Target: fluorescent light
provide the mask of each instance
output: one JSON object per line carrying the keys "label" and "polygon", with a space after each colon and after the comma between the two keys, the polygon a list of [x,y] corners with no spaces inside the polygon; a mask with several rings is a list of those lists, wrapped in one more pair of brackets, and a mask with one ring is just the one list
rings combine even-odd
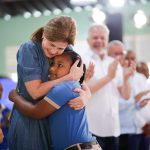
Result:
{"label": "fluorescent light", "polygon": [[4,16],[4,20],[9,21],[11,19],[11,15],[7,14]]}
{"label": "fluorescent light", "polygon": [[63,12],[59,9],[55,9],[53,12],[54,15],[59,15]]}
{"label": "fluorescent light", "polygon": [[73,5],[80,5],[81,6],[82,5],[83,6],[97,3],[97,0],[70,0],[70,3]]}
{"label": "fluorescent light", "polygon": [[74,10],[76,12],[81,12],[82,10],[82,8],[80,7],[75,7]]}
{"label": "fluorescent light", "polygon": [[67,7],[68,8],[66,8],[62,11],[67,14],[71,12],[72,10],[71,9]]}
{"label": "fluorescent light", "polygon": [[93,11],[92,17],[94,22],[100,24],[104,23],[106,18],[106,17],[105,13],[97,8],[94,8]]}
{"label": "fluorescent light", "polygon": [[138,28],[142,28],[147,22],[147,18],[145,14],[142,10],[138,10],[136,14],[135,14],[133,19],[134,19],[135,26]]}
{"label": "fluorescent light", "polygon": [[34,18],[35,16],[36,18],[41,16],[41,12],[39,11],[34,11],[33,14]]}
{"label": "fluorescent light", "polygon": [[51,13],[51,11],[49,10],[44,10],[43,15],[45,16],[49,16]]}
{"label": "fluorescent light", "polygon": [[125,2],[125,0],[109,0],[110,4],[114,7],[123,7]]}
{"label": "fluorescent light", "polygon": [[23,17],[27,19],[31,17],[31,13],[30,12],[26,12],[22,15],[25,16]]}

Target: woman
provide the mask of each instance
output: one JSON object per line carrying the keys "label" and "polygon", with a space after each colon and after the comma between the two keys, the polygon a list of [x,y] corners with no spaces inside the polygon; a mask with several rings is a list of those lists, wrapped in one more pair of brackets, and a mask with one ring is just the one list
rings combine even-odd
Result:
{"label": "woman", "polygon": [[[18,51],[17,56],[17,63],[18,83],[17,87],[19,94],[23,97],[28,101],[32,103],[37,103],[41,97],[42,97],[55,85],[63,81],[70,80],[70,79],[77,80],[80,78],[83,73],[82,71],[82,67],[77,67],[78,61],[74,64],[69,73],[65,76],[59,79],[51,81],[48,81],[48,73],[49,63],[48,58],[52,58],[57,55],[63,54],[65,48],[70,44],[74,44],[75,37],[76,33],[76,26],[74,20],[70,17],[65,16],[61,16],[52,19],[43,27],[39,29],[32,35],[31,40],[21,45]],[[9,131],[9,150],[51,150],[50,144],[51,145],[49,133],[47,132],[48,128],[47,118],[38,120],[33,119],[23,115],[14,107],[11,118],[10,126]],[[72,101],[77,101],[78,105],[74,108],[79,110],[79,107],[83,107],[84,97]],[[74,107],[72,103],[71,102],[71,107]]]}

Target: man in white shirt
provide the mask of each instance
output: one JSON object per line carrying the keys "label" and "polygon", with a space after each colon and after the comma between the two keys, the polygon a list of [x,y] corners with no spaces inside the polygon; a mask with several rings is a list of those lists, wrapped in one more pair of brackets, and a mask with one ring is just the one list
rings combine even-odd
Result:
{"label": "man in white shirt", "polygon": [[[119,150],[149,150],[149,143],[148,145],[149,139],[144,137],[143,135],[140,127],[136,125],[137,121],[135,118],[136,111],[138,115],[140,112],[139,108],[138,111],[135,103],[136,102],[135,97],[138,97],[147,93],[147,84],[146,79],[142,74],[138,73],[135,71],[133,75],[129,78],[129,80],[131,87],[131,94],[129,100],[127,101],[119,95],[118,94],[119,100],[119,113],[121,134],[119,138],[119,146],[120,144]],[[117,59],[118,59],[124,70],[126,69],[125,67],[131,63],[136,63],[136,55],[134,51],[129,51],[127,52],[126,61],[125,59],[124,46],[122,42],[115,40],[113,41],[111,41],[108,45],[108,55]],[[139,114],[138,124],[143,122],[144,118],[142,118]]]}
{"label": "man in white shirt", "polygon": [[130,95],[130,85],[128,82],[129,75],[123,77],[123,73],[121,67],[116,60],[108,56],[106,51],[105,49],[107,46],[109,34],[109,32],[108,28],[104,25],[94,25],[89,28],[88,35],[88,39],[87,39],[89,46],[90,49],[83,57],[84,62],[88,65],[91,60],[94,63],[95,67],[94,74],[92,78],[90,79],[88,83],[92,93],[92,97],[87,106],[87,113],[89,126],[90,130],[96,137],[103,150],[118,150],[118,137],[120,133],[118,107],[119,104],[118,99],[118,92],[126,99],[128,99]]}

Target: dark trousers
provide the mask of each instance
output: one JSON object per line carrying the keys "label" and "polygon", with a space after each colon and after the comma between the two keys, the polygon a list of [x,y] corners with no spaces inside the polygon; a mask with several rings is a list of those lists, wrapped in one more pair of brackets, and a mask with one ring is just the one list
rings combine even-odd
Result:
{"label": "dark trousers", "polygon": [[119,150],[128,150],[128,138],[129,134],[123,134],[119,136]]}
{"label": "dark trousers", "polygon": [[133,134],[129,135],[129,150],[134,150],[132,149],[137,150],[149,150],[150,142],[150,138],[148,137],[146,137],[142,134]]}
{"label": "dark trousers", "polygon": [[120,147],[119,145],[119,150],[149,150],[150,142],[150,137],[146,137],[142,134],[124,134],[120,136],[119,139]]}
{"label": "dark trousers", "polygon": [[99,137],[94,135],[96,138],[102,149],[103,150],[119,150],[119,138],[117,137]]}

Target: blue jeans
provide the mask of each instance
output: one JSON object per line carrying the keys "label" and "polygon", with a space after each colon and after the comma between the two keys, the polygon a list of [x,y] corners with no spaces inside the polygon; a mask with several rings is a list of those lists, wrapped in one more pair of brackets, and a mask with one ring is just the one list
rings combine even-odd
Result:
{"label": "blue jeans", "polygon": [[117,137],[112,137],[114,136],[110,137],[99,137],[94,135],[96,138],[102,149],[103,150],[119,150],[119,138]]}

